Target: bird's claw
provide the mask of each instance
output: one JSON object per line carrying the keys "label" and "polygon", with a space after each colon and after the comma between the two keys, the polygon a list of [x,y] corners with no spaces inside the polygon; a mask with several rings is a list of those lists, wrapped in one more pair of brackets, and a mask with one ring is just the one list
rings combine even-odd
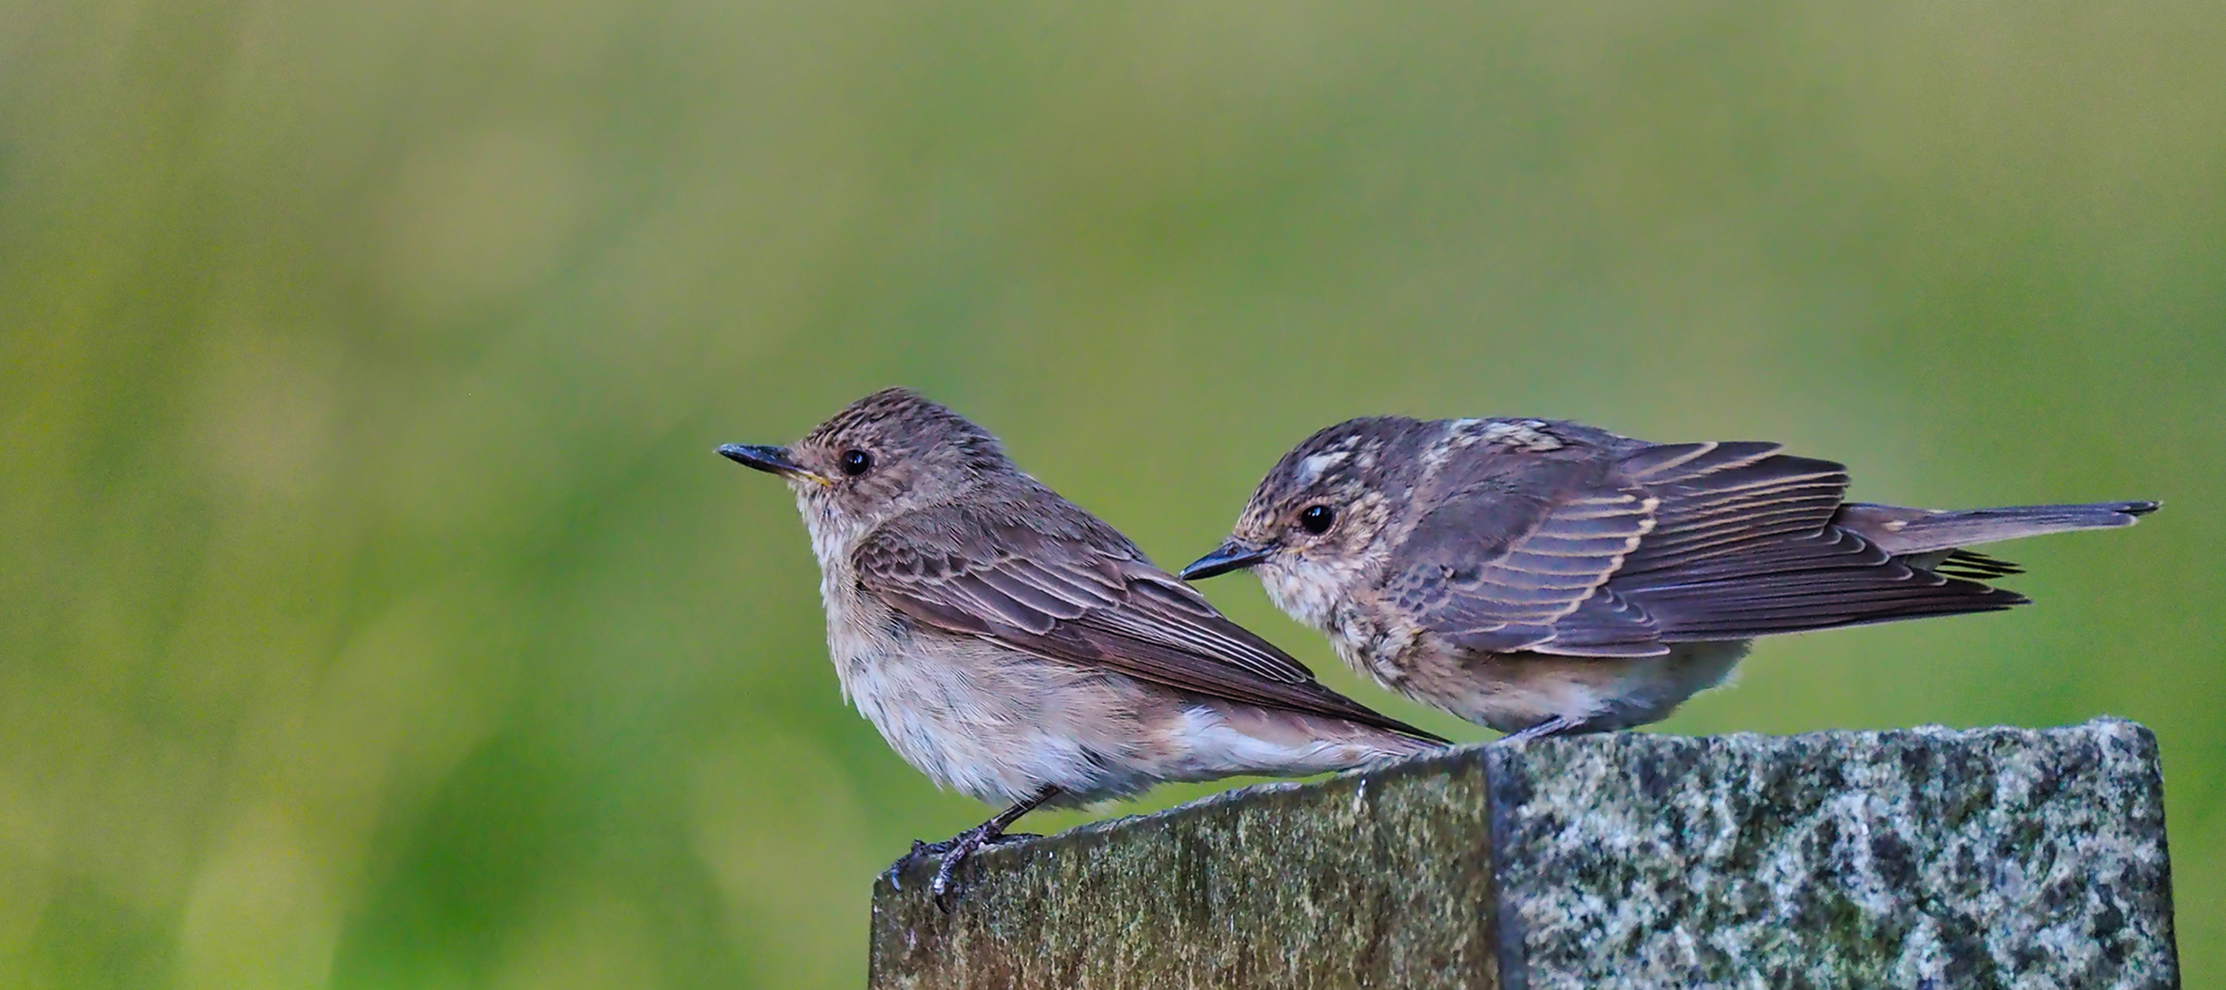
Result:
{"label": "bird's claw", "polygon": [[954,913],[957,899],[963,891],[963,886],[958,884],[953,873],[958,858],[954,857],[946,860],[939,869],[930,886],[931,898],[934,904],[941,913],[948,915]]}
{"label": "bird's claw", "polygon": [[936,872],[929,889],[937,908],[945,914],[952,913],[958,900],[968,888],[960,879],[957,872],[968,858],[986,847],[1041,837],[1031,833],[989,833],[986,828],[977,828],[961,834],[943,845],[944,857]]}
{"label": "bird's claw", "polygon": [[930,858],[949,854],[938,867],[930,888],[938,907],[949,914],[957,897],[965,888],[957,882],[956,871],[962,859],[979,849],[1042,837],[1034,833],[1002,833],[991,836],[975,836],[969,833],[952,839],[931,843],[915,839],[910,850],[890,864],[882,874],[894,890],[903,891],[902,877],[916,864]]}
{"label": "bird's claw", "polygon": [[900,875],[926,856],[943,855],[928,890],[937,908],[946,914],[951,914],[965,886],[958,880],[957,872],[966,859],[986,846],[1037,837],[1027,833],[1008,833],[1004,830],[1014,821],[1062,792],[1057,788],[1046,788],[995,817],[948,840],[930,844],[915,839],[911,850],[890,867],[891,886],[901,890]]}
{"label": "bird's claw", "polygon": [[931,843],[914,839],[909,851],[894,861],[883,873],[894,889],[902,891],[902,875],[910,870],[915,864],[948,851],[957,845],[958,838]]}
{"label": "bird's claw", "polygon": [[958,882],[956,871],[966,859],[991,840],[983,829],[972,829],[952,839],[928,889],[938,910],[947,915],[953,913],[956,902],[964,890],[964,885]]}

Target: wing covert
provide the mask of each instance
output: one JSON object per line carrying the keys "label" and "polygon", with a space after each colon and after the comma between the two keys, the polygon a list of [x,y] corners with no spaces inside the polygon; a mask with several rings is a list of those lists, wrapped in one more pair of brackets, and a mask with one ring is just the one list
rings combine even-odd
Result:
{"label": "wing covert", "polygon": [[[1642,612],[1619,600],[1596,595],[1655,526],[1656,498],[1636,486],[1564,493],[1558,498],[1528,502],[1495,490],[1463,495],[1434,510],[1416,529],[1402,553],[1413,563],[1386,587],[1395,605],[1433,632],[1466,649],[1493,652],[1527,651],[1599,656],[1644,656],[1665,653]],[[1517,517],[1510,526],[1494,527],[1512,514]],[[1564,634],[1572,638],[1571,646],[1558,645]]]}

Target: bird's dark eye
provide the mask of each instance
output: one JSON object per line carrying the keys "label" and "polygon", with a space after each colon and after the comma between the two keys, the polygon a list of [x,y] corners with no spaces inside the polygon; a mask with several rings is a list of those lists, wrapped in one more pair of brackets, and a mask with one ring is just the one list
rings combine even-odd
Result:
{"label": "bird's dark eye", "polygon": [[1319,535],[1328,532],[1335,520],[1335,512],[1327,506],[1317,504],[1306,508],[1298,516],[1300,524],[1308,532]]}
{"label": "bird's dark eye", "polygon": [[859,476],[872,469],[874,461],[872,455],[865,451],[857,449],[849,449],[840,456],[840,468],[848,476]]}

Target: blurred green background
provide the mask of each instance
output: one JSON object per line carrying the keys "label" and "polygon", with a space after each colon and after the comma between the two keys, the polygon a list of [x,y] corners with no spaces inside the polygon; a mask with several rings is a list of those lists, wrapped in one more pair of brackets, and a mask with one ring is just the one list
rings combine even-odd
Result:
{"label": "blurred green background", "polygon": [[[1768,641],[1735,689],[1701,697],[1660,730],[1682,732],[2142,719],[2162,739],[2187,985],[2226,983],[2226,672],[2213,607],[2226,582],[2226,11],[2213,0],[1832,3],[754,3],[731,0],[0,0],[0,912],[0,987],[852,987],[862,983],[870,877],[913,838],[949,835],[986,811],[911,772],[841,700],[825,657],[813,562],[786,492],[712,454],[717,442],[784,442],[870,388],[911,383],[1004,434],[1019,462],[1174,565],[1212,547],[1277,454],[1320,425],[1363,412],[1564,416],[1655,439],[1768,438],[1852,464],[1859,497],[1940,506],[2158,496],[2169,507],[2137,529],[2012,545],[2030,610]],[[1467,740],[1488,736],[1362,685],[1242,576],[1206,584],[1213,598],[1365,700]],[[1196,797],[1194,786],[1107,815]]]}

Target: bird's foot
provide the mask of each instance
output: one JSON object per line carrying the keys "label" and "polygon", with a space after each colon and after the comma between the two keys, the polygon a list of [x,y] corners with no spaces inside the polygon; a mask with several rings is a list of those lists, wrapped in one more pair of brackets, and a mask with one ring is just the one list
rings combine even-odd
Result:
{"label": "bird's foot", "polygon": [[954,911],[956,902],[964,892],[965,886],[958,878],[957,871],[966,859],[992,841],[994,837],[986,827],[976,827],[954,837],[931,881],[929,891],[937,908],[947,915]]}
{"label": "bird's foot", "polygon": [[949,851],[957,845],[959,837],[931,843],[916,839],[912,841],[911,849],[892,863],[883,874],[895,889],[902,890],[902,876],[918,863]]}
{"label": "bird's foot", "polygon": [[915,840],[911,851],[892,865],[890,874],[892,886],[900,889],[899,876],[913,864],[929,856],[941,854],[944,858],[935,873],[929,891],[937,907],[946,914],[950,914],[963,887],[956,881],[956,871],[966,859],[985,846],[1035,836],[1019,833],[1006,833],[1006,828],[1031,811],[1064,793],[1059,787],[1044,787],[991,819],[948,840],[932,844]]}
{"label": "bird's foot", "polygon": [[[894,889],[902,890],[902,876],[918,862],[949,853],[958,848],[967,835],[978,828],[953,838],[932,843],[914,839],[910,850],[893,862],[883,873]],[[988,847],[1042,837],[1035,833],[999,833],[982,838],[977,847]],[[943,870],[939,869],[938,876],[943,876]]]}
{"label": "bird's foot", "polygon": [[956,873],[967,859],[983,848],[1038,837],[1027,833],[1007,833],[995,828],[995,822],[972,828],[949,841],[949,848],[944,851],[944,858],[936,872],[929,889],[935,904],[945,914],[952,913],[958,900],[967,888]]}

